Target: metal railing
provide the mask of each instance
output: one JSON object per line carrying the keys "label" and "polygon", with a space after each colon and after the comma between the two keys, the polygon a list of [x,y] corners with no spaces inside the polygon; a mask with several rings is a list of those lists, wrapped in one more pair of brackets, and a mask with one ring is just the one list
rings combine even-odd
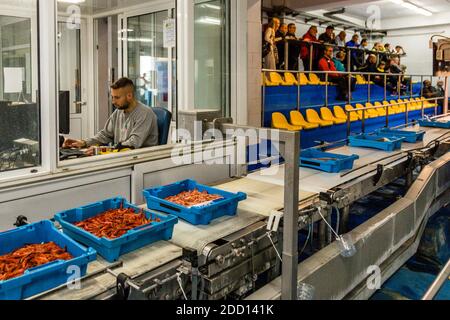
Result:
{"label": "metal railing", "polygon": [[[402,102],[383,104],[382,106],[378,106],[359,108],[355,108],[352,110],[343,110],[346,114],[347,120],[347,139],[351,134],[351,114],[359,113],[357,112],[362,110],[361,122],[362,128],[361,132],[365,134],[365,128],[366,114],[368,110],[375,110],[384,109],[386,120],[386,128],[389,128],[389,117],[395,114],[390,114],[389,112],[392,107],[405,105],[405,125],[402,126],[407,126],[410,124],[409,119],[409,110],[407,106],[415,102]],[[421,104],[421,117],[424,118],[425,114],[425,102],[434,102],[434,115],[437,116],[438,114],[438,107],[437,100],[444,100],[444,98],[434,98],[432,99],[427,99],[419,101],[415,101],[416,104]],[[416,112],[417,110],[411,110]]]}
{"label": "metal railing", "polygon": [[[285,70],[280,70],[262,69],[265,78],[266,77],[265,73],[276,72],[280,74],[289,73],[296,75],[297,87],[297,104],[296,109],[300,112],[301,100],[301,75],[310,75],[308,74],[322,75],[326,78],[324,80],[325,94],[323,107],[329,107],[329,98],[330,74],[336,75],[337,74],[347,77],[348,85],[347,91],[348,97],[347,104],[352,105],[352,77],[357,75],[362,76],[367,76],[368,94],[367,102],[372,103],[372,86],[381,86],[376,84],[372,84],[372,80],[376,77],[383,77],[384,102],[388,97],[388,79],[397,78],[396,87],[398,99],[401,99],[402,95],[402,78],[409,78],[409,94],[410,98],[414,98],[414,86],[413,77],[420,77],[420,83],[421,87],[420,92],[420,96],[423,97],[424,87],[424,79],[433,79],[433,76],[416,74],[403,74],[381,73],[350,72],[336,71],[307,71]],[[261,117],[262,121],[262,126],[264,126],[265,122],[266,90],[266,79],[263,82],[262,105]],[[436,105],[438,100],[445,100],[444,97],[437,97],[435,98],[427,99],[427,101],[435,101]],[[405,103],[398,103],[399,106]],[[382,107],[377,107],[378,109]]]}
{"label": "metal railing", "polygon": [[434,298],[439,292],[446,281],[449,280],[450,272],[450,260],[449,260],[446,265],[433,283],[428,290],[422,299],[423,300],[433,300]]}
{"label": "metal railing", "polygon": [[[280,42],[284,42],[284,55],[283,57],[285,66],[285,70],[288,70],[290,58],[289,52],[291,46],[296,46],[299,50],[299,57],[296,59],[299,66],[300,64],[300,54],[303,47],[307,46],[309,51],[308,60],[309,65],[308,66],[309,70],[313,70],[314,56],[314,50],[321,50],[327,47],[333,47],[337,51],[342,51],[346,53],[346,57],[347,71],[350,72],[353,65],[352,62],[352,57],[355,52],[361,54],[363,65],[367,60],[367,56],[372,54],[377,57],[377,63],[381,61],[382,56],[386,57],[387,59],[395,56],[401,58],[406,56],[406,54],[399,54],[391,52],[379,51],[367,49],[363,49],[356,47],[341,46],[333,44],[318,42],[307,41],[300,39],[298,40],[290,39],[279,41]],[[278,47],[278,43],[274,45]]]}

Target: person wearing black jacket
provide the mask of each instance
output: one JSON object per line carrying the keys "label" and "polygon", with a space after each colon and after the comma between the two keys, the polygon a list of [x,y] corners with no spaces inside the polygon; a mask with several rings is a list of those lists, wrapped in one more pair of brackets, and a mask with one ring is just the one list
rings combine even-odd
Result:
{"label": "person wearing black jacket", "polygon": [[287,24],[283,23],[278,30],[275,35],[275,42],[278,52],[278,59],[277,70],[281,70],[285,68],[285,39],[288,31],[288,27]]}
{"label": "person wearing black jacket", "polygon": [[334,44],[333,34],[334,28],[333,26],[328,26],[326,29],[325,33],[321,34],[318,39],[321,42],[325,44]]}
{"label": "person wearing black jacket", "polygon": [[325,47],[324,45],[329,44],[335,45],[335,38],[333,38],[333,34],[334,30],[335,30],[333,26],[328,26],[326,29],[326,31],[320,35],[318,39],[323,45],[323,46],[320,47],[319,52],[319,57],[323,57],[325,53]]}
{"label": "person wearing black jacket", "polygon": [[[368,73],[377,73],[378,71],[377,58],[375,55],[371,54],[366,62],[366,64],[362,66],[359,70],[359,72]],[[365,75],[366,78],[369,76]]]}
{"label": "person wearing black jacket", "polygon": [[[300,52],[300,44],[289,43],[289,52],[288,57],[289,55],[288,66],[288,70],[298,70],[299,66],[298,67],[298,63]],[[288,25],[288,31],[285,38],[287,40],[298,40],[298,39],[296,35],[296,24],[292,23]]]}

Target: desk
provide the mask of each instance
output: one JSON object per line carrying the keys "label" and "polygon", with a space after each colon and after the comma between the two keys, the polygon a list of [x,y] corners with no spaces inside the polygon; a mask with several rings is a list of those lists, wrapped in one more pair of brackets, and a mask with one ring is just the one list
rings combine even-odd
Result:
{"label": "desk", "polygon": [[33,104],[22,104],[6,105],[4,104],[0,105],[0,150],[11,149],[14,145],[14,140],[22,139],[22,138],[39,141],[40,122],[39,119],[39,106],[34,102]]}

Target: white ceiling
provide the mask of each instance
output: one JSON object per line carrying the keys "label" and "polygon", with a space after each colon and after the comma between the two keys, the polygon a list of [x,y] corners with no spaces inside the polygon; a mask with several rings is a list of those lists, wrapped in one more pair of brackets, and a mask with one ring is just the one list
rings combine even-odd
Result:
{"label": "white ceiling", "polygon": [[[429,19],[433,17],[427,17],[420,15],[409,9],[403,7],[388,0],[384,0],[382,1],[373,1],[369,3],[361,4],[357,4],[345,7],[346,11],[348,15],[363,19],[368,17],[371,14],[367,12],[369,5],[378,5],[381,10],[381,19],[388,19],[398,17],[419,17]],[[450,11],[450,0],[409,0],[410,2],[415,4],[428,10],[435,14]],[[331,6],[326,9],[336,9],[336,7]]]}
{"label": "white ceiling", "polygon": [[[75,4],[81,8],[82,14],[89,15],[96,14],[113,10],[120,9],[133,6],[148,3],[150,3],[155,0],[87,0],[83,3]],[[58,12],[64,12],[67,8],[69,6],[74,4],[67,4],[69,3],[58,2]]]}

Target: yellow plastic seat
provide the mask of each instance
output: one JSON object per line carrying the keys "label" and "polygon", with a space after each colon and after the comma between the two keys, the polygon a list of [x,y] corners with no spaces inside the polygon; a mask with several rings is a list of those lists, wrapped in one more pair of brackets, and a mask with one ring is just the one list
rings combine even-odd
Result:
{"label": "yellow plastic seat", "polygon": [[[362,120],[363,116],[363,111],[353,111],[355,110],[353,106],[349,105],[346,105],[345,108],[345,110],[351,112],[351,114],[355,114],[358,118],[360,120]],[[369,119],[370,117],[368,113],[365,114],[365,119]],[[363,106],[359,104],[358,108],[363,108]]]}
{"label": "yellow plastic seat", "polygon": [[269,78],[270,82],[274,84],[280,86],[278,85],[283,85],[284,81],[280,74],[276,72],[270,72],[269,74]]}
{"label": "yellow plastic seat", "polygon": [[[321,113],[321,118],[326,121],[332,121],[335,125],[344,124],[346,123],[346,119],[339,118],[335,117],[330,109],[324,107],[320,109]],[[344,116],[345,118],[345,115]]]}
{"label": "yellow plastic seat", "polygon": [[407,108],[407,106],[402,99],[397,100],[398,103],[400,103],[402,104],[398,105],[397,109],[399,110],[399,113],[405,113]]}
{"label": "yellow plastic seat", "polygon": [[425,97],[421,97],[420,100],[422,102],[424,110],[425,109],[430,108],[430,102],[426,100],[426,98]]}
{"label": "yellow plastic seat", "polygon": [[284,81],[283,85],[286,86],[293,86],[293,85],[297,86],[298,84],[298,82],[296,78],[292,73],[288,72],[287,71],[284,75]]}
{"label": "yellow plastic seat", "polygon": [[414,98],[411,98],[409,101],[409,107],[411,111],[420,110],[420,108],[418,104]]}
{"label": "yellow plastic seat", "polygon": [[310,123],[305,120],[302,114],[298,111],[291,111],[290,114],[291,124],[295,126],[299,126],[303,127],[304,130],[309,130],[319,128],[319,125],[317,124]]}
{"label": "yellow plastic seat", "polygon": [[427,101],[426,98],[422,97],[421,100],[424,104],[424,107],[425,109],[430,108],[434,108],[438,105],[437,104],[430,101]]}
{"label": "yellow plastic seat", "polygon": [[[386,112],[385,108],[378,108],[380,109],[376,109],[376,113],[377,112],[379,116],[385,117],[386,116]],[[383,105],[379,102],[375,102],[374,105],[376,107],[382,107]]]}
{"label": "yellow plastic seat", "polygon": [[317,124],[321,127],[327,127],[332,126],[335,124],[331,121],[326,121],[321,119],[316,111],[312,109],[308,109],[306,112],[306,117],[308,122],[315,124]]}
{"label": "yellow plastic seat", "polygon": [[[369,119],[372,118],[372,117],[368,111],[367,109],[366,112],[361,111],[363,110],[358,110],[360,111],[357,111],[360,118],[361,120],[363,117],[363,115],[365,115],[365,119]],[[364,109],[365,107],[361,104],[356,104],[355,107],[357,109]]]}
{"label": "yellow plastic seat", "polygon": [[[389,115],[393,115],[397,114],[397,110],[398,109],[394,108],[394,106],[389,106],[388,109]],[[383,101],[383,105],[386,106],[391,104],[387,101]]]}
{"label": "yellow plastic seat", "polygon": [[[355,76],[356,80],[356,83],[360,85],[367,85],[369,84],[369,80],[368,82],[362,75],[357,75]],[[375,83],[371,81],[370,84],[372,85]]]}
{"label": "yellow plastic seat", "polygon": [[279,86],[278,85],[271,82],[267,77],[263,71],[262,76],[262,82],[263,86],[271,87],[275,86]]}
{"label": "yellow plastic seat", "polygon": [[308,78],[304,73],[300,73],[300,85],[309,85],[310,83]]}
{"label": "yellow plastic seat", "polygon": [[289,123],[286,118],[282,113],[281,113],[276,112],[272,114],[272,127],[276,129],[292,131],[301,131],[303,128],[300,126],[294,126],[290,124]]}
{"label": "yellow plastic seat", "polygon": [[[348,119],[347,114],[342,107],[338,106],[335,106],[333,109],[336,118],[345,120],[346,123]],[[350,113],[350,120],[351,122],[355,122],[359,120],[359,118],[356,114],[352,113]]]}
{"label": "yellow plastic seat", "polygon": [[409,112],[416,110],[414,109],[413,108],[413,107],[410,101],[408,100],[410,99],[404,99],[403,101],[405,104],[406,108],[405,113],[407,109],[408,111]]}
{"label": "yellow plastic seat", "polygon": [[351,116],[353,116],[357,117],[358,120],[361,120],[362,118],[360,114],[358,112],[354,111],[354,108],[350,105],[346,105],[345,108],[346,111],[349,111]]}
{"label": "yellow plastic seat", "polygon": [[423,102],[420,98],[417,98],[415,99],[418,106],[418,110],[422,110]]}
{"label": "yellow plastic seat", "polygon": [[[310,79],[309,83],[312,85],[326,85],[327,83],[320,80],[320,79],[316,74],[312,73],[310,73],[309,76],[309,81]],[[331,84],[329,83],[328,83],[329,85]]]}
{"label": "yellow plastic seat", "polygon": [[[365,113],[369,115],[369,118],[375,118],[379,117],[379,115],[377,111],[375,110],[377,109],[367,109]],[[366,103],[365,106],[365,108],[372,108],[375,106],[371,103]],[[357,107],[359,108],[358,104]]]}
{"label": "yellow plastic seat", "polygon": [[397,114],[401,113],[401,110],[398,105],[398,102],[394,100],[392,100],[391,99],[390,104],[392,104],[394,105],[390,107],[394,110],[395,114]]}
{"label": "yellow plastic seat", "polygon": [[404,99],[403,101],[405,104],[408,111],[408,112],[415,111],[416,109],[416,105],[415,101],[413,102],[410,101],[410,99]]}

